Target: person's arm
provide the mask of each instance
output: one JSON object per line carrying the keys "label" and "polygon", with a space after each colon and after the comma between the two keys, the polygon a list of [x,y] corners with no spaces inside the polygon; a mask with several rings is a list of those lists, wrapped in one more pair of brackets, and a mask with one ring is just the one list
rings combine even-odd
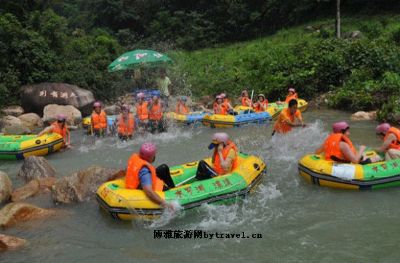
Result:
{"label": "person's arm", "polygon": [[378,152],[385,152],[389,147],[392,142],[397,139],[394,134],[390,134],[388,137],[383,143],[380,147],[375,149]]}
{"label": "person's arm", "polygon": [[142,189],[145,193],[148,198],[155,203],[163,207],[164,208],[168,208],[172,210],[174,210],[173,206],[161,198],[152,188],[151,174],[148,168],[145,167],[140,170],[139,175],[140,182]]}
{"label": "person's arm", "polygon": [[53,127],[51,126],[46,127],[43,131],[42,129],[41,133],[40,131],[37,136],[39,137],[45,134],[52,133],[53,131]]}
{"label": "person's arm", "polygon": [[346,159],[353,163],[359,163],[366,147],[364,145],[360,146],[358,153],[354,154],[351,150],[348,144],[344,142],[340,142],[339,146],[341,151]]}
{"label": "person's arm", "polygon": [[225,172],[231,171],[230,170],[232,166],[233,162],[233,161],[235,157],[235,153],[233,149],[230,150],[226,159],[223,158],[222,154],[223,144],[220,144],[218,147],[218,152],[221,162],[221,166]]}
{"label": "person's arm", "polygon": [[66,147],[70,147],[71,143],[70,138],[70,132],[68,128],[67,128],[66,132],[67,138]]}

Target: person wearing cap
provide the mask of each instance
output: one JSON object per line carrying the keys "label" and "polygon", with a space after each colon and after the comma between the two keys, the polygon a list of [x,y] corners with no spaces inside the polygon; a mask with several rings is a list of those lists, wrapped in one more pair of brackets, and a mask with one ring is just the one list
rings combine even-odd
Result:
{"label": "person wearing cap", "polygon": [[247,107],[252,107],[252,102],[250,98],[249,97],[248,92],[247,90],[243,90],[241,94],[241,105]]}
{"label": "person wearing cap", "polygon": [[148,104],[146,100],[145,102],[145,94],[141,92],[137,94],[137,95],[136,114],[139,121],[138,126],[140,127],[147,128],[148,122],[149,113],[148,112]]}
{"label": "person wearing cap", "polygon": [[382,123],[376,127],[376,133],[379,138],[383,141],[382,145],[378,148],[377,147],[376,151],[379,152],[385,153],[385,160],[387,160],[400,159],[400,129],[393,127],[388,123]]}
{"label": "person wearing cap", "polygon": [[290,100],[295,99],[297,100],[298,99],[298,95],[293,87],[290,87],[288,90],[288,94],[285,100],[286,103],[289,103]]}
{"label": "person wearing cap", "polygon": [[214,150],[212,157],[211,166],[203,160],[199,162],[196,174],[196,179],[201,180],[208,179],[220,175],[224,175],[229,173],[233,171],[237,167],[238,163],[238,151],[236,146],[229,138],[228,134],[224,133],[215,133],[212,138],[212,141],[208,148],[210,150]]}
{"label": "person wearing cap", "polygon": [[102,111],[102,107],[100,102],[95,102],[93,105],[93,111],[91,115],[91,131],[92,135],[99,136],[103,136],[106,134],[107,128],[107,115],[103,109]]}
{"label": "person wearing cap", "polygon": [[224,106],[227,110],[229,114],[233,114],[233,107],[230,102],[229,97],[228,99],[226,93],[221,93],[220,96],[223,100],[223,104]]}
{"label": "person wearing cap", "polygon": [[130,109],[128,105],[123,105],[121,108],[121,113],[118,118],[117,122],[118,132],[118,136],[121,140],[125,140],[132,139],[135,127],[135,122],[134,117],[132,113],[130,113]]}
{"label": "person wearing cap", "polygon": [[182,96],[178,98],[177,104],[175,109],[175,113],[180,114],[181,114],[185,115],[190,113],[190,110],[186,104],[187,98],[186,96]]}
{"label": "person wearing cap", "polygon": [[260,94],[256,97],[258,97],[258,101],[255,104],[253,108],[254,108],[255,112],[263,112],[267,110],[268,106],[268,100],[266,99],[264,94]]}
{"label": "person wearing cap", "polygon": [[56,116],[56,121],[54,121],[51,125],[47,127],[43,130],[37,135],[39,137],[45,134],[52,133],[56,133],[62,136],[63,140],[64,140],[63,147],[65,148],[69,148],[70,146],[70,133],[68,127],[66,123],[66,116],[62,114],[60,114]]}
{"label": "person wearing cap", "polygon": [[127,168],[125,180],[125,187],[128,189],[142,189],[146,195],[150,200],[164,208],[174,209],[172,205],[161,198],[157,193],[158,192],[164,191],[175,187],[174,183],[170,175],[169,167],[164,164],[156,168],[151,164],[155,161],[156,155],[156,145],[152,143],[143,143],[140,148],[139,153],[135,153],[129,158]]}
{"label": "person wearing cap", "polygon": [[216,98],[216,100],[213,107],[214,109],[214,114],[226,115],[228,114],[228,110],[224,104],[223,102],[223,98],[219,95],[217,95]]}
{"label": "person wearing cap", "polygon": [[293,127],[305,127],[305,124],[303,122],[301,112],[297,109],[298,103],[296,99],[291,99],[293,100],[289,101],[288,108],[283,109],[279,115],[274,125],[272,136],[276,132],[284,134],[291,131]]}
{"label": "person wearing cap", "polygon": [[153,96],[152,100],[149,105],[149,124],[151,132],[153,133],[157,131],[159,132],[163,132],[165,130],[162,119],[163,117],[163,109],[162,104],[158,96]]}

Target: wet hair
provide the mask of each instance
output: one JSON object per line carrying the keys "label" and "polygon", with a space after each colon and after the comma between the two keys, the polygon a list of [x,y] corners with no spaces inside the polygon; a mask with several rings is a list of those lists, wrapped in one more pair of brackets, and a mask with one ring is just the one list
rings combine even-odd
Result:
{"label": "wet hair", "polygon": [[288,106],[289,108],[295,105],[298,105],[298,103],[296,99],[293,99],[289,101]]}

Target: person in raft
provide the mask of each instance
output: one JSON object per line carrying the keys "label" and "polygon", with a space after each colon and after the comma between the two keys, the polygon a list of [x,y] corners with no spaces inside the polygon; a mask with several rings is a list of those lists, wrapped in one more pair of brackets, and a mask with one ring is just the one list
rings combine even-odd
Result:
{"label": "person in raft", "polygon": [[157,194],[157,191],[164,191],[175,187],[172,179],[170,175],[169,167],[167,165],[163,164],[156,168],[152,164],[155,160],[157,148],[155,144],[151,143],[143,143],[140,148],[139,153],[135,153],[129,158],[128,163],[125,180],[125,187],[128,189],[142,189],[146,195],[150,200],[164,208],[175,210],[172,204],[168,203]]}
{"label": "person in raft", "polygon": [[214,114],[227,115],[228,113],[228,111],[223,101],[223,98],[219,95],[217,95],[216,98],[213,108],[214,110]]}
{"label": "person in raft", "polygon": [[298,105],[298,103],[296,99],[291,99],[293,100],[289,101],[288,108],[283,109],[280,114],[274,125],[272,136],[276,132],[284,134],[291,131],[293,127],[303,127],[307,126],[303,123],[301,112],[297,109]]}
{"label": "person in raft", "polygon": [[258,101],[254,104],[253,109],[254,107],[255,112],[265,112],[267,110],[268,106],[268,100],[266,99],[264,94],[259,94],[258,97]]}
{"label": "person in raft", "polygon": [[158,96],[153,96],[152,100],[149,105],[149,126],[152,133],[165,131],[165,129],[163,121],[163,109],[161,101]]}
{"label": "person in raft", "polygon": [[66,123],[66,116],[62,114],[60,114],[56,116],[56,121],[54,121],[51,125],[47,127],[43,130],[37,135],[39,137],[45,134],[54,133],[61,135],[64,141],[63,146],[63,148],[70,148],[70,133],[68,127]]}
{"label": "person in raft", "polygon": [[349,137],[350,135],[350,127],[348,123],[343,121],[333,124],[333,133],[329,135],[322,146],[315,152],[320,153],[324,152],[326,160],[344,163],[367,164],[381,160],[378,156],[375,158],[367,158],[363,155],[366,148],[364,145],[360,146],[359,151],[357,151]]}
{"label": "person in raft", "polygon": [[237,166],[238,158],[238,151],[236,146],[229,138],[228,134],[224,133],[215,133],[212,138],[212,141],[208,148],[210,150],[214,150],[212,158],[212,164],[211,166],[203,160],[199,162],[196,174],[196,180],[202,180],[209,179],[216,176],[220,175],[224,175],[229,173],[233,171]]}
{"label": "person in raft", "polygon": [[177,103],[175,110],[175,113],[179,114],[186,115],[190,113],[190,109],[189,108],[186,104],[187,101],[187,97],[186,96],[182,96],[178,98]]}
{"label": "person in raft", "polygon": [[243,90],[241,94],[241,106],[250,107],[252,107],[252,102],[250,98],[249,97],[248,92],[247,90]]}
{"label": "person in raft", "polygon": [[383,144],[378,148],[377,147],[376,151],[379,152],[385,153],[385,160],[387,160],[400,159],[400,129],[391,126],[390,124],[386,123],[382,123],[376,127],[376,133],[378,137],[382,140],[383,140]]}
{"label": "person in raft", "polygon": [[130,113],[130,108],[128,105],[124,105],[121,107],[121,111],[122,111],[117,120],[118,134],[119,139],[124,140],[132,139],[135,127],[135,122],[134,117],[132,113]]}
{"label": "person in raft", "polygon": [[149,114],[148,111],[148,104],[145,100],[145,94],[141,92],[140,91],[137,95],[136,114],[139,121],[137,126],[143,129],[146,129],[148,125]]}
{"label": "person in raft", "polygon": [[96,101],[93,105],[93,111],[91,115],[91,134],[100,137],[98,136],[103,136],[106,134],[107,128],[107,117],[106,113],[102,109],[101,103]]}
{"label": "person in raft", "polygon": [[229,99],[225,93],[221,93],[220,96],[223,100],[223,104],[225,108],[226,108],[228,113],[232,115],[234,114],[232,105],[231,104]]}
{"label": "person in raft", "polygon": [[289,103],[290,100],[295,99],[297,100],[298,98],[298,94],[297,94],[295,89],[293,87],[289,87],[288,92],[288,94],[285,100],[285,103]]}

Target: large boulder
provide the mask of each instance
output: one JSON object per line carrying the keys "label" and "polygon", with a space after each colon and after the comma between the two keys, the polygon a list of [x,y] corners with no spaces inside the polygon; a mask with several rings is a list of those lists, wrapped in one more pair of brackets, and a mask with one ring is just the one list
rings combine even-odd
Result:
{"label": "large boulder", "polygon": [[4,228],[13,226],[19,223],[36,219],[46,218],[55,214],[55,210],[47,209],[40,208],[30,204],[17,202],[13,202],[6,205],[0,211],[0,227],[4,227]]}
{"label": "large boulder", "polygon": [[42,128],[43,126],[43,122],[39,115],[38,115],[35,113],[26,113],[28,114],[23,114],[18,117],[21,121],[24,126],[32,130],[36,128]]}
{"label": "large boulder", "polygon": [[58,179],[55,184],[52,190],[52,195],[55,202],[63,203],[67,203],[82,202],[91,199],[98,188],[101,184],[107,181],[112,180],[118,177],[124,173],[119,170],[107,168],[96,166],[92,166],[88,168],[81,170],[69,176]]}
{"label": "large boulder", "polygon": [[1,171],[0,172],[0,203],[2,203],[7,201],[11,198],[10,197],[12,190],[12,183],[7,174]]}
{"label": "large boulder", "polygon": [[24,113],[24,109],[20,106],[15,105],[13,106],[9,106],[1,110],[4,115],[10,115],[16,117],[17,117],[23,114]]}
{"label": "large boulder", "polygon": [[62,114],[66,116],[67,118],[67,123],[70,125],[75,125],[73,126],[80,124],[82,120],[82,115],[80,111],[74,107],[70,105],[65,106],[63,105],[50,104],[46,106],[45,107],[43,111],[43,121],[47,123],[50,123],[56,120],[57,115]]}
{"label": "large boulder", "polygon": [[368,120],[366,121],[372,120],[376,120],[377,114],[377,112],[375,111],[368,112],[360,111],[351,115],[351,119],[354,120]]}
{"label": "large boulder", "polygon": [[11,195],[11,201],[14,202],[20,201],[26,199],[35,195],[39,193],[48,192],[56,182],[56,178],[54,177],[47,177],[45,178],[34,179],[30,181],[30,182],[23,186],[14,190]]}
{"label": "large boulder", "polygon": [[24,239],[18,238],[13,236],[3,235],[5,234],[0,234],[0,251],[13,250],[17,249],[25,245],[28,242]]}
{"label": "large boulder", "polygon": [[41,84],[28,85],[22,87],[21,97],[22,105],[26,112],[34,112],[40,115],[43,111],[44,107],[49,104],[67,105],[71,105],[78,109],[82,112],[86,114],[90,114],[94,100],[92,92],[81,88],[77,86],[64,83],[39,83]]}
{"label": "large boulder", "polygon": [[0,126],[2,127],[1,132],[5,133],[3,134],[16,135],[27,134],[31,133],[31,130],[23,125],[22,121],[16,117],[9,115],[4,117],[1,120],[1,124]]}
{"label": "large boulder", "polygon": [[31,156],[27,158],[26,158],[20,169],[18,173],[18,176],[24,178],[26,182],[33,180],[31,179],[36,179],[50,177],[55,177],[56,173],[56,171],[54,168],[44,157],[40,156]]}

